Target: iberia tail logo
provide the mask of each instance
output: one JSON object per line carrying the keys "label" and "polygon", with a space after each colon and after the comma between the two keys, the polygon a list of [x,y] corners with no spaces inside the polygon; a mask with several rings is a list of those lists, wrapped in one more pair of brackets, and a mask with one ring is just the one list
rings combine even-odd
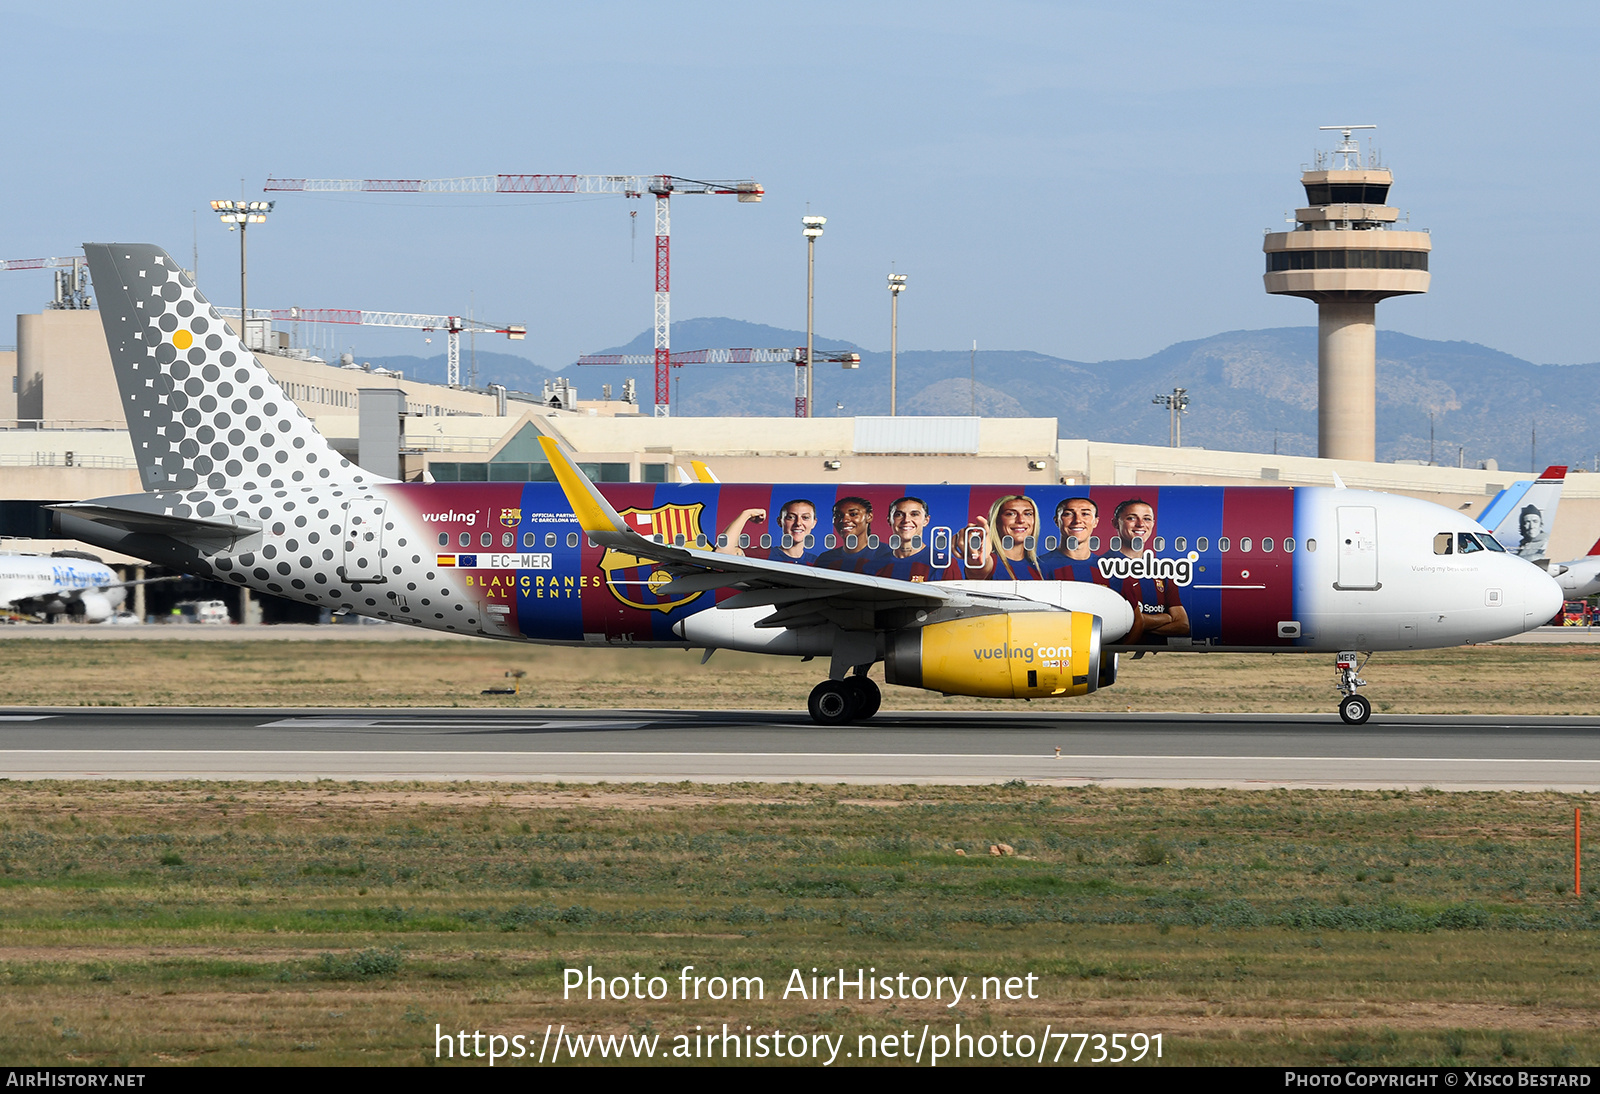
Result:
{"label": "iberia tail logo", "polygon": [[[668,612],[689,603],[702,594],[698,592],[672,599],[663,598],[658,591],[672,579],[657,563],[608,547],[598,564],[612,593],[621,603],[638,609]],[[704,505],[698,503],[690,505],[666,505],[650,509],[623,509],[620,514],[632,529],[647,537],[659,535],[666,544],[682,544],[694,546],[702,533],[700,518]]]}

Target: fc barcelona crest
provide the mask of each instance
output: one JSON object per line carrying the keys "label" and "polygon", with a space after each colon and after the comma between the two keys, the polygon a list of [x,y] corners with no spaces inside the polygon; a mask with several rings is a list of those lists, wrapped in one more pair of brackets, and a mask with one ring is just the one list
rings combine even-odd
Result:
{"label": "fc barcelona crest", "polygon": [[519,508],[508,507],[501,510],[500,517],[500,521],[504,526],[514,528],[519,524],[520,520],[521,512]]}
{"label": "fc barcelona crest", "polygon": [[[674,599],[663,596],[660,591],[672,578],[657,563],[608,547],[598,564],[612,593],[622,603],[638,609],[669,612],[691,602],[702,594],[697,591]],[[620,514],[635,531],[647,537],[659,535],[666,544],[695,546],[702,534],[699,520],[704,504],[667,505],[645,510],[631,508],[622,510]]]}

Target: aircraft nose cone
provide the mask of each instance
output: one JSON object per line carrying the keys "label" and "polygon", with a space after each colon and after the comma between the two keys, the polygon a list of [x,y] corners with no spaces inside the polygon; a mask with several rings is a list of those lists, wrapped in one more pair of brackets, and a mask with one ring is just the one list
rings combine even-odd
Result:
{"label": "aircraft nose cone", "polygon": [[1543,625],[1556,616],[1563,606],[1564,594],[1560,584],[1546,573],[1529,565],[1524,582],[1525,627],[1529,629]]}

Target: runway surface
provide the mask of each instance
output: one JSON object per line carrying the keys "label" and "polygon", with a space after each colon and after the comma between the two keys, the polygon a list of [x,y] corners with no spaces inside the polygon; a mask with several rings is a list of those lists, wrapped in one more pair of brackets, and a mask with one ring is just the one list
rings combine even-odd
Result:
{"label": "runway surface", "polygon": [[1600,790],[1600,717],[1377,716],[1364,727],[1346,727],[1333,715],[886,713],[858,727],[824,729],[791,712],[402,709],[247,709],[13,708],[0,711],[0,776],[15,778],[637,781],[923,783],[990,783],[1022,778],[1030,783],[1184,786]]}

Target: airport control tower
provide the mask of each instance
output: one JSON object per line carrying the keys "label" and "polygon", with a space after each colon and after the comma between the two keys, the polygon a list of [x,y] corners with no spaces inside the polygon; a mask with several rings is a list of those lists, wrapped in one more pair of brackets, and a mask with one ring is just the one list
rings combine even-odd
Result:
{"label": "airport control tower", "polygon": [[1318,152],[1312,169],[1302,173],[1307,205],[1295,211],[1295,229],[1265,235],[1265,288],[1268,293],[1304,297],[1318,303],[1319,421],[1319,457],[1373,462],[1375,458],[1375,302],[1389,297],[1428,291],[1430,239],[1428,232],[1394,230],[1400,211],[1387,203],[1393,174],[1370,152],[1364,162],[1354,131],[1376,126],[1322,126],[1342,132],[1342,140],[1331,153]]}

